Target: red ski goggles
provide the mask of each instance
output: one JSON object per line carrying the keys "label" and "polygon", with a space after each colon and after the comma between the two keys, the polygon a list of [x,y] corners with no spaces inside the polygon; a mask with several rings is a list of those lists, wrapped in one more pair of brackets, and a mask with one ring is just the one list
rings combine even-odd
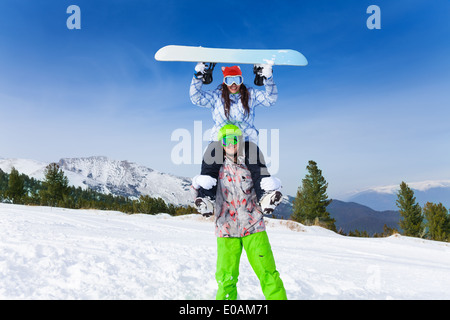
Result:
{"label": "red ski goggles", "polygon": [[224,77],[224,82],[227,86],[231,86],[234,82],[237,85],[241,85],[243,82],[243,77],[239,75],[237,76],[228,76]]}
{"label": "red ski goggles", "polygon": [[231,144],[232,145],[236,145],[239,141],[239,140],[238,136],[234,135],[228,135],[222,138],[222,146],[225,147]]}

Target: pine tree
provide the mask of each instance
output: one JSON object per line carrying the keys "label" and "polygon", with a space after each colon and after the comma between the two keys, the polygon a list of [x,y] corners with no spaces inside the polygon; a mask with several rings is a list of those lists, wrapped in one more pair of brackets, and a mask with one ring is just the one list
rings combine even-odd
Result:
{"label": "pine tree", "polygon": [[1,168],[0,171],[0,202],[4,201],[4,200],[6,196],[5,194],[8,187],[8,180],[9,175],[5,173]]}
{"label": "pine tree", "polygon": [[449,241],[450,233],[450,219],[448,214],[448,210],[440,203],[437,205],[433,203],[427,202],[423,209],[424,214],[427,221],[428,235],[432,240],[441,241]]}
{"label": "pine tree", "polygon": [[293,212],[291,219],[306,225],[318,224],[336,232],[335,219],[332,219],[326,209],[332,200],[329,200],[326,192],[328,184],[322,175],[322,171],[317,167],[317,163],[311,160],[306,168],[308,172],[304,179],[302,180],[302,184],[298,189],[296,197],[293,204]]}
{"label": "pine tree", "polygon": [[12,167],[10,175],[9,174],[8,188],[6,191],[6,196],[14,202],[12,203],[21,203],[22,200],[26,193],[26,191],[24,187],[24,180],[19,173],[14,167]]}
{"label": "pine tree", "polygon": [[400,183],[400,189],[397,195],[398,199],[396,203],[402,218],[399,224],[400,228],[403,230],[403,234],[407,236],[418,237],[422,234],[423,226],[423,218],[422,211],[420,205],[416,201],[413,190],[409,188],[405,182]]}
{"label": "pine tree", "polygon": [[45,172],[45,179],[43,183],[44,189],[40,193],[43,204],[52,206],[56,206],[63,203],[68,193],[68,178],[64,174],[63,170],[55,163],[51,163],[46,167]]}
{"label": "pine tree", "polygon": [[153,198],[147,195],[141,195],[139,199],[140,200],[135,203],[135,209],[134,211],[142,213],[149,214],[165,213],[169,210],[166,204],[162,198]]}

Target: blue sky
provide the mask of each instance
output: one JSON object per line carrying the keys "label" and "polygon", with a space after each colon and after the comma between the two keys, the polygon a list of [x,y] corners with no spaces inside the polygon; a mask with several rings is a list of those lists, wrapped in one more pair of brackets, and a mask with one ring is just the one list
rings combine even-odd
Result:
{"label": "blue sky", "polygon": [[[274,66],[274,78],[278,86],[279,98],[275,107],[257,109],[256,126],[263,129],[278,129],[280,138],[279,169],[276,175],[283,181],[285,193],[294,195],[305,174],[308,159],[317,162],[329,184],[328,192],[330,197],[343,199],[348,192],[369,187],[433,179],[450,179],[450,62],[450,28],[448,22],[450,2],[446,0],[422,1],[351,0],[339,1],[310,0],[306,1],[129,1],[69,0],[36,1],[4,0],[0,2],[0,157],[57,161],[61,158],[103,155],[115,160],[129,160],[158,170],[183,176],[193,176],[199,172],[199,163],[174,165],[170,154],[178,142],[170,140],[172,133],[179,128],[194,133],[194,121],[202,121],[204,131],[212,125],[210,112],[190,104],[188,90],[195,63],[154,61],[154,54],[160,47],[170,44],[253,49],[294,49],[304,53],[310,64],[306,67]],[[74,4],[81,8],[81,30],[70,30],[66,27],[67,7]],[[374,4],[381,8],[381,30],[370,30],[366,27],[367,7]],[[251,66],[242,66],[247,84],[253,84]],[[214,89],[221,81],[221,72],[216,68],[214,83],[205,88]]]}

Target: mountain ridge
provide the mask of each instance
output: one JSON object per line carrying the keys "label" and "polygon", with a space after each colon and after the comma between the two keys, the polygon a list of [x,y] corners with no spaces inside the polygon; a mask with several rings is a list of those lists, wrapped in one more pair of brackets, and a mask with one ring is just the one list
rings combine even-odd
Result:
{"label": "mountain ridge", "polygon": [[[188,205],[192,203],[190,189],[191,179],[160,172],[126,160],[119,161],[110,159],[103,156],[91,156],[93,157],[75,158],[62,158],[57,162],[68,178],[71,185],[85,189],[88,188],[107,194],[111,194],[129,197],[133,198],[137,198],[141,195],[148,195],[155,198],[161,197],[166,203],[171,203],[175,205]],[[27,159],[0,159],[0,169],[9,173],[13,166],[20,172],[39,180],[43,180],[45,168],[48,164],[43,162]]]}
{"label": "mountain ridge", "polygon": [[[369,235],[373,235],[375,233],[383,233],[385,225],[391,228],[399,229],[400,213],[394,210],[378,211],[358,203],[352,202],[347,202],[335,199],[333,199],[327,209],[332,219],[333,217],[336,221],[335,225],[337,229],[346,233],[357,230],[362,231],[366,231]],[[275,217],[281,219],[289,219],[292,213],[294,197],[288,196],[289,201],[284,201],[275,209],[274,214]]]}
{"label": "mountain ridge", "polygon": [[[394,185],[370,188],[356,193],[350,196],[346,197],[345,201],[352,202],[356,202],[367,206],[378,211],[391,210],[397,210],[396,202],[397,198],[397,193],[400,188],[400,184],[398,185]],[[442,203],[446,208],[450,208],[450,180],[427,180],[422,182],[412,182],[407,184],[413,191],[417,201],[422,208],[427,202],[438,203]]]}
{"label": "mountain ridge", "polygon": [[[167,203],[178,205],[192,205],[191,179],[161,172],[126,160],[112,160],[104,156],[90,156],[92,157],[64,158],[60,159],[58,163],[69,179],[71,185],[84,188],[89,188],[104,193],[136,198],[142,195],[148,195],[155,198],[161,198]],[[392,228],[398,229],[398,222],[400,218],[395,203],[396,197],[395,186],[372,188],[343,201],[335,199],[328,208],[332,217],[336,219],[336,227],[346,232],[355,230],[366,231],[370,234],[383,232],[384,224]],[[410,184],[414,187],[419,187],[420,190],[415,190],[415,195],[422,206],[427,201],[438,203],[442,201],[442,191],[448,192],[448,199],[450,199],[450,181],[448,181],[449,188],[445,188],[447,180],[440,180]],[[25,159],[0,159],[0,169],[9,172],[13,166],[20,172],[39,180],[43,180],[45,168],[48,164],[40,161]],[[289,219],[292,213],[292,204],[294,197],[285,194],[282,202],[273,213],[276,218]],[[439,191],[433,195],[435,190]]]}

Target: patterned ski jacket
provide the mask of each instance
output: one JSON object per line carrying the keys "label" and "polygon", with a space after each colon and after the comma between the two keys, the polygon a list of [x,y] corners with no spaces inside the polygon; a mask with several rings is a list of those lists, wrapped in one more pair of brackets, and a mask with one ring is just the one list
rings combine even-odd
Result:
{"label": "patterned ski jacket", "polygon": [[215,203],[215,233],[217,237],[242,237],[259,232],[265,231],[265,226],[262,212],[257,200],[256,194],[254,190],[250,171],[246,167],[244,157],[239,157],[237,164],[226,158],[219,172],[219,178],[217,184],[217,191]]}
{"label": "patterned ski jacket", "polygon": [[249,105],[249,114],[247,118],[241,100],[241,94],[230,94],[230,101],[231,101],[229,118],[227,119],[224,110],[224,105],[221,96],[221,89],[218,88],[211,91],[202,91],[202,81],[193,77],[190,88],[190,98],[193,104],[211,109],[214,125],[211,131],[210,142],[217,140],[217,133],[220,128],[229,122],[231,122],[239,127],[243,132],[246,141],[250,141],[258,144],[258,131],[254,124],[255,108],[259,106],[263,106],[267,107],[272,106],[276,102],[278,95],[277,88],[272,77],[265,81],[265,90],[257,90],[252,88],[248,88],[250,98]]}

